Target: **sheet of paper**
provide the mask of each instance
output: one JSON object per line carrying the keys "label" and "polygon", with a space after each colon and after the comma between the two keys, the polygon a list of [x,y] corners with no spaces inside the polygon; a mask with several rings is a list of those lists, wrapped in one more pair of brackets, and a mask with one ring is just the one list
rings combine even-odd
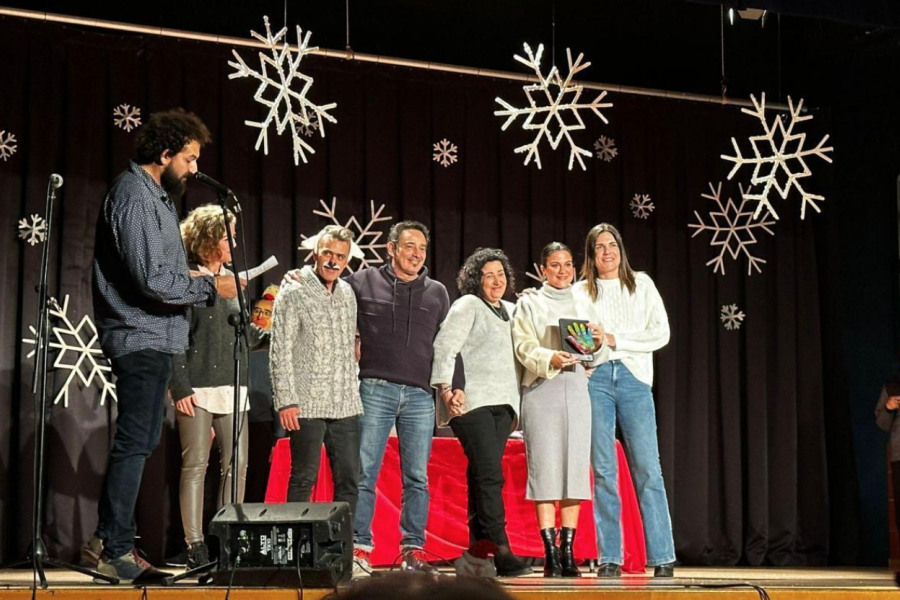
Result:
{"label": "sheet of paper", "polygon": [[249,281],[278,265],[278,261],[273,254],[261,264],[258,266],[249,270],[240,272],[240,277],[245,280]]}

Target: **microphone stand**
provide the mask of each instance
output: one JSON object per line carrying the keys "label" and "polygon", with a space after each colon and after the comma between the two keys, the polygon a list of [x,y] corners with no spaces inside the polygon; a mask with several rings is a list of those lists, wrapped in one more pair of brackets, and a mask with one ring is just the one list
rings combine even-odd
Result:
{"label": "microphone stand", "polygon": [[[239,312],[228,317],[228,322],[234,329],[234,370],[232,452],[230,468],[231,482],[230,504],[237,504],[239,487],[239,450],[241,407],[240,387],[241,377],[241,367],[244,344],[247,340],[246,333],[249,329],[249,320],[237,262],[234,237],[228,219],[228,199],[235,196],[231,190],[219,192],[218,201],[222,209],[225,226],[226,236],[232,259],[232,267],[237,293]],[[201,575],[199,581],[200,585],[207,583],[212,576],[208,574],[218,565],[219,561],[212,561],[206,564],[198,566],[183,573],[163,580],[164,585],[169,586],[183,579]],[[239,204],[234,213],[236,224],[242,225]]]}
{"label": "microphone stand", "polygon": [[50,249],[54,202],[61,179],[55,187],[53,177],[48,186],[45,211],[47,227],[42,252],[39,283],[36,289],[39,299],[38,320],[35,339],[35,360],[32,375],[32,393],[34,397],[35,419],[32,511],[32,539],[25,559],[10,566],[12,568],[30,563],[42,589],[48,589],[48,583],[44,568],[47,564],[52,567],[74,571],[113,584],[119,584],[119,579],[76,565],[49,556],[42,538],[45,448],[46,420],[50,322],[50,302],[48,280]]}

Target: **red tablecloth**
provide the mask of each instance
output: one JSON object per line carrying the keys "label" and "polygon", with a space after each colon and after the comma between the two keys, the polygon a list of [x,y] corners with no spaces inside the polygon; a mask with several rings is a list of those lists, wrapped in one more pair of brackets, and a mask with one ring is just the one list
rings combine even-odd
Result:
{"label": "red tablecloth", "polygon": [[[468,547],[467,510],[466,458],[457,440],[453,438],[435,438],[428,467],[429,487],[431,496],[430,511],[426,532],[426,550],[446,559],[454,559]],[[503,492],[507,519],[507,531],[513,551],[522,556],[544,556],[533,503],[525,499],[527,471],[524,443],[520,440],[510,439],[507,444],[502,466],[506,482]],[[371,559],[374,565],[388,565],[393,563],[399,551],[400,533],[398,528],[402,490],[397,438],[390,437],[376,491],[376,505],[373,533],[376,546]],[[646,556],[641,517],[625,455],[617,442],[624,550],[624,570],[628,572],[643,572]],[[291,462],[289,440],[280,439],[274,452],[265,502],[281,503],[286,501]],[[596,540],[591,501],[583,501],[574,552],[579,559],[597,557]],[[318,481],[312,495],[312,501],[331,501],[333,492],[330,467],[323,448]]]}

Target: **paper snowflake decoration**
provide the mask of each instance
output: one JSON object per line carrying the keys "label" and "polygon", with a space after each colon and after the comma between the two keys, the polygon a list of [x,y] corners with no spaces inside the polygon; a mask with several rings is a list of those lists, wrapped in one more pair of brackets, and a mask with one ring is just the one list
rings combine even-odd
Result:
{"label": "paper snowflake decoration", "polygon": [[299,125],[299,129],[302,134],[306,137],[312,137],[319,129],[319,124],[318,119],[315,114],[312,114],[308,124],[303,124]]}
{"label": "paper snowflake decoration", "polygon": [[133,107],[128,104],[121,104],[113,110],[114,124],[124,130],[129,132],[138,127],[142,124],[140,116],[141,111],[138,107]]}
{"label": "paper snowflake decoration", "polygon": [[[60,350],[53,364],[54,369],[67,370],[69,374],[54,400],[54,404],[59,404],[62,400],[64,407],[69,407],[69,395],[70,385],[77,377],[85,387],[95,384],[101,389],[100,405],[103,406],[108,395],[117,401],[115,386],[111,381],[112,369],[99,346],[97,329],[88,315],[84,315],[76,327],[67,315],[69,298],[67,294],[61,308],[55,298],[50,298],[50,315],[61,320],[62,325],[52,328],[53,339],[49,339],[49,348]],[[37,351],[35,339],[25,338],[22,342],[36,346],[27,354],[27,358],[33,357]],[[36,339],[37,332],[33,326],[28,326],[32,334]]]}
{"label": "paper snowflake decoration", "polygon": [[[270,53],[259,52],[260,71],[249,68],[235,49],[233,54],[237,62],[227,62],[236,70],[227,77],[231,79],[250,77],[258,80],[260,84],[253,99],[269,109],[267,115],[262,122],[245,121],[246,125],[260,130],[255,147],[257,151],[263,145],[264,153],[268,155],[268,130],[273,121],[279,136],[289,127],[293,141],[293,152],[295,165],[299,165],[300,159],[307,163],[306,151],[313,155],[316,151],[301,138],[302,127],[316,127],[324,139],[325,135],[323,119],[335,124],[337,120],[327,112],[337,107],[336,102],[321,106],[310,101],[307,96],[314,82],[313,78],[298,71],[303,57],[316,51],[317,47],[309,47],[310,30],[303,36],[301,27],[297,26],[298,51],[295,58],[286,39],[287,27],[282,28],[275,36],[271,33],[268,17],[264,17],[266,37],[251,30],[252,36],[264,44]],[[263,97],[267,92],[274,93],[274,100]],[[276,72],[270,77],[269,67]]]}
{"label": "paper snowflake decoration", "polygon": [[[376,211],[374,200],[370,201],[372,218],[363,226],[354,215],[345,223],[341,223],[336,216],[336,206],[337,200],[334,196],[330,208],[323,200],[319,200],[323,210],[313,210],[314,214],[330,219],[331,224],[339,225],[354,231],[355,238],[351,245],[351,258],[360,259],[359,270],[378,264],[385,263],[380,251],[386,249],[386,242],[379,242],[384,232],[375,230],[376,223],[392,220],[391,216],[381,216],[385,206],[383,203]],[[310,250],[304,260],[308,263],[312,258],[312,251],[317,243],[318,235],[308,236],[301,234],[301,237],[304,241],[299,248]],[[352,268],[348,265],[347,269],[353,273]]]}
{"label": "paper snowflake decoration", "polygon": [[523,44],[527,58],[515,54],[515,59],[533,70],[540,83],[522,86],[530,105],[526,108],[518,109],[498,97],[494,100],[504,108],[495,112],[495,116],[506,116],[507,120],[502,127],[503,132],[521,115],[525,115],[522,130],[538,132],[532,142],[516,148],[515,153],[526,153],[525,162],[526,167],[533,158],[540,170],[541,166],[539,151],[540,142],[545,139],[555,151],[564,137],[570,146],[568,169],[572,169],[574,160],[577,159],[582,169],[587,170],[582,156],[591,156],[591,152],[578,146],[573,140],[571,132],[586,129],[579,110],[590,108],[605,124],[609,122],[599,109],[611,107],[612,103],[601,103],[607,92],[603,90],[592,103],[578,104],[583,91],[583,85],[574,85],[572,81],[575,75],[590,66],[590,62],[582,64],[583,53],[573,63],[571,51],[567,49],[568,66],[569,70],[567,77],[563,81],[557,68],[553,66],[546,77],[541,73],[540,62],[543,51],[543,44],[539,45],[537,53],[533,54],[528,44]]}
{"label": "paper snowflake decoration", "polygon": [[433,144],[433,160],[440,163],[442,166],[447,167],[458,161],[457,153],[458,147],[445,138],[439,142]]}
{"label": "paper snowflake decoration", "polygon": [[655,207],[651,200],[650,196],[647,194],[636,194],[629,205],[632,211],[633,216],[640,219],[647,219]]}
{"label": "paper snowflake decoration", "polygon": [[533,272],[530,271],[526,272],[526,276],[542,284],[546,279],[538,263],[533,263]]}
{"label": "paper snowflake decoration", "polygon": [[0,159],[5,161],[16,153],[17,148],[15,135],[0,129]]}
{"label": "paper snowflake decoration", "polygon": [[19,232],[18,237],[25,240],[32,246],[45,241],[47,232],[47,223],[40,215],[32,214],[30,224],[27,218],[20,219],[18,223],[18,228]]}
{"label": "paper snowflake decoration", "polygon": [[795,133],[795,128],[798,124],[813,119],[811,115],[801,115],[803,99],[796,107],[788,96],[790,119],[788,126],[784,125],[784,115],[777,114],[771,126],[767,123],[765,112],[765,96],[763,92],[760,103],[751,95],[754,109],[743,108],[742,112],[758,118],[763,127],[764,135],[749,137],[754,156],[743,156],[736,140],[732,138],[736,156],[720,155],[723,159],[736,163],[727,177],[730,181],[743,164],[753,165],[751,184],[761,188],[752,188],[745,198],[759,202],[753,215],[754,220],[758,218],[764,206],[775,219],[779,218],[770,201],[770,192],[774,189],[785,200],[793,187],[801,196],[801,219],[805,219],[807,205],[821,213],[821,209],[816,203],[826,200],[823,196],[807,192],[798,180],[809,177],[811,172],[804,158],[815,155],[831,164],[832,160],[827,154],[833,151],[833,147],[824,147],[830,135],[825,135],[814,149],[805,149],[806,133]]}
{"label": "paper snowflake decoration", "polygon": [[738,310],[737,304],[722,305],[720,318],[724,326],[728,330],[736,330],[740,328],[745,317],[745,313]]}
{"label": "paper snowflake decoration", "polygon": [[611,162],[616,157],[618,153],[614,140],[605,136],[601,136],[594,144],[595,153],[597,158],[607,162]]}
{"label": "paper snowflake decoration", "polygon": [[761,273],[761,265],[767,262],[751,254],[749,247],[758,242],[753,229],[761,229],[773,236],[775,234],[769,226],[775,224],[775,220],[754,220],[752,212],[745,209],[748,199],[744,192],[743,186],[740,186],[742,201],[739,208],[730,197],[723,207],[721,199],[721,190],[722,186],[721,181],[716,189],[710,182],[710,194],[702,194],[702,197],[714,201],[719,209],[709,213],[710,225],[705,223],[697,211],[693,211],[698,220],[697,224],[688,224],[689,228],[697,229],[691,237],[695,237],[703,231],[713,231],[713,236],[710,245],[714,247],[721,247],[718,256],[708,261],[707,265],[714,264],[714,272],[725,273],[724,262],[727,252],[735,261],[743,253],[749,260],[748,275],[752,275],[753,268]]}

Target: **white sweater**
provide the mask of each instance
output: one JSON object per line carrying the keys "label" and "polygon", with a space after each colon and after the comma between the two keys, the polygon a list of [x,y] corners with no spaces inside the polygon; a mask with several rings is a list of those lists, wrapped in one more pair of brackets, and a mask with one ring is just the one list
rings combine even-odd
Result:
{"label": "white sweater", "polygon": [[653,371],[652,352],[663,347],[669,342],[670,332],[667,315],[662,299],[651,278],[644,273],[636,273],[636,289],[633,295],[616,279],[606,280],[598,279],[598,297],[596,301],[591,301],[585,282],[576,282],[573,287],[573,294],[580,309],[585,311],[592,322],[601,323],[607,333],[615,337],[617,347],[602,355],[605,360],[621,360],[637,379],[649,385],[653,385]]}

